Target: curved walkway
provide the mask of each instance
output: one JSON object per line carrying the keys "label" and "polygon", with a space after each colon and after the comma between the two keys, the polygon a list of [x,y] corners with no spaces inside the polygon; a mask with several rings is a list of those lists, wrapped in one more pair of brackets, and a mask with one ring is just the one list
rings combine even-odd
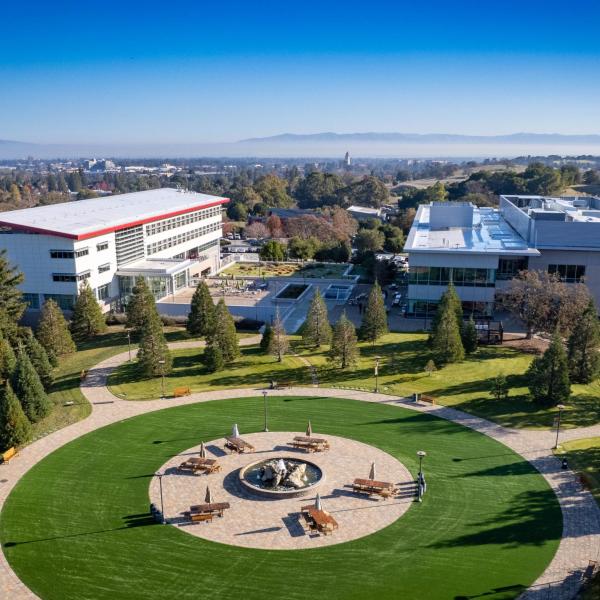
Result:
{"label": "curved walkway", "polygon": [[[580,584],[581,575],[591,561],[600,561],[600,509],[591,494],[581,487],[575,475],[569,470],[561,471],[560,462],[551,453],[556,435],[550,431],[533,431],[508,429],[484,419],[447,407],[416,404],[400,397],[361,391],[326,388],[319,388],[319,396],[344,398],[394,405],[430,414],[458,423],[496,439],[524,457],[543,475],[556,494],[563,514],[563,536],[556,554],[548,567],[531,588],[523,594],[522,598],[567,599],[574,598]],[[211,400],[257,396],[257,390],[250,388],[222,390],[198,393],[182,398],[147,401],[123,401],[114,396],[107,388],[107,376],[117,367],[128,360],[128,353],[124,352],[106,360],[89,370],[88,375],[80,388],[94,409],[89,417],[53,433],[27,446],[9,464],[0,467],[0,510],[13,487],[30,468],[56,449],[86,433],[127,418],[169,407]],[[0,597],[16,600],[29,600],[36,597],[18,578],[9,566],[4,554],[0,554]],[[574,439],[600,435],[600,425],[591,427],[565,431],[561,439]],[[294,387],[275,392],[276,396],[293,395],[315,396],[315,387]],[[200,341],[170,343],[170,348],[200,346]],[[256,344],[256,336],[239,340],[242,345]]]}

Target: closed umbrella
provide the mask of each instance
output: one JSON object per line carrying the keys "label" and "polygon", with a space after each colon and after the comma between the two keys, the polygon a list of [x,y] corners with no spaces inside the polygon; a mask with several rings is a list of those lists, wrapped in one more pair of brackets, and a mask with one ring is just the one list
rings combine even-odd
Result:
{"label": "closed umbrella", "polygon": [[236,438],[240,437],[238,426],[237,424],[234,424],[232,431],[232,436]]}
{"label": "closed umbrella", "polygon": [[206,451],[205,447],[204,442],[201,442],[200,450],[199,455],[202,458],[206,458]]}
{"label": "closed umbrella", "polygon": [[212,494],[208,485],[206,489],[205,499],[205,503],[210,504],[212,503]]}
{"label": "closed umbrella", "polygon": [[321,498],[319,493],[317,493],[315,503],[315,509],[320,511],[323,510],[322,507]]}
{"label": "closed umbrella", "polygon": [[311,437],[312,435],[312,427],[311,422],[309,419],[308,424],[306,431],[306,435],[307,437]]}
{"label": "closed umbrella", "polygon": [[376,463],[372,462],[370,470],[369,479],[371,480],[375,480],[376,478],[376,471],[375,464]]}

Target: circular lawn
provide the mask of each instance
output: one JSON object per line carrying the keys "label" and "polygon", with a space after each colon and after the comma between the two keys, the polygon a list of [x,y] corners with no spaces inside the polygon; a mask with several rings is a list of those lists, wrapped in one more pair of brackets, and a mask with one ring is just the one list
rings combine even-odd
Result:
{"label": "circular lawn", "polygon": [[[331,398],[273,397],[269,399],[269,428],[273,431],[303,431],[309,418],[318,434],[348,437],[377,447],[397,458],[415,474],[418,467],[416,450],[427,450],[424,466],[429,489],[423,503],[413,505],[405,515],[386,528],[364,538],[333,546],[300,550],[258,550],[220,544],[186,534],[175,527],[155,524],[149,516],[148,486],[155,471],[171,457],[204,440],[216,439],[228,434],[236,421],[242,434],[262,430],[262,397],[213,401],[152,412],[99,429],[60,448],[30,470],[12,491],[0,516],[0,540],[7,559],[20,578],[42,599],[181,600],[215,600],[242,595],[245,600],[282,599],[454,599],[483,596],[489,599],[514,598],[543,572],[557,549],[563,527],[559,504],[546,482],[524,459],[493,439],[445,420],[394,406]],[[357,511],[356,519],[369,519],[369,509]]]}

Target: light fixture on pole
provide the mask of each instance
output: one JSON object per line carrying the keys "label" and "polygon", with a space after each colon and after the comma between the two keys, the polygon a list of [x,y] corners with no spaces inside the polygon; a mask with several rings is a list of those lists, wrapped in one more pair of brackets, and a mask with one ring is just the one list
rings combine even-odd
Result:
{"label": "light fixture on pole", "polygon": [[558,448],[559,437],[561,422],[562,412],[565,408],[565,405],[561,404],[557,404],[557,408],[559,412],[558,413],[556,432],[556,437],[554,449]]}
{"label": "light fixture on pole", "polygon": [[131,361],[131,334],[130,330],[128,330],[126,331],[127,335],[128,345],[128,351],[129,357],[128,359],[130,363]]}
{"label": "light fixture on pole", "polygon": [[161,399],[165,400],[165,374],[164,369],[165,361],[166,360],[162,359],[158,361],[158,364],[161,365]]}
{"label": "light fixture on pole", "polygon": [[162,480],[163,474],[161,473],[155,473],[155,476],[159,479],[160,499],[161,505],[160,509],[161,515],[161,523],[165,525],[166,522],[164,514],[163,490],[162,485]]}
{"label": "light fixture on pole", "polygon": [[268,393],[267,390],[263,390],[262,392],[264,400],[264,427],[263,431],[268,433],[268,427],[267,420],[268,416],[267,411],[267,397]]}
{"label": "light fixture on pole", "polygon": [[375,365],[374,369],[375,381],[375,392],[378,393],[379,391],[378,381],[379,371],[379,366],[381,358],[381,356],[375,356]]}

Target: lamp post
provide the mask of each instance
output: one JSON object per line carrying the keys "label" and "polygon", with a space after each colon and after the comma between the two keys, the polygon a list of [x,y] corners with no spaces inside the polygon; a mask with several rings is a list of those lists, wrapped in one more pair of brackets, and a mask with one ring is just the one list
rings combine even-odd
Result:
{"label": "lamp post", "polygon": [[267,390],[263,390],[262,392],[264,400],[264,427],[263,431],[268,433],[268,427],[267,420],[268,416],[267,407],[267,397],[268,393]]}
{"label": "lamp post", "polygon": [[128,330],[126,331],[128,344],[129,362],[131,362],[131,332]]}
{"label": "lamp post", "polygon": [[559,437],[561,422],[562,411],[566,408],[563,404],[558,404],[557,407],[558,411],[559,411],[557,420],[556,435],[556,439],[554,449],[558,448]]}
{"label": "lamp post", "polygon": [[426,455],[425,451],[420,450],[416,453],[419,458],[419,462],[418,485],[418,501],[422,503],[422,494],[424,490],[423,482],[422,463],[423,459]]}
{"label": "lamp post", "polygon": [[375,393],[379,392],[378,380],[379,370],[379,366],[381,358],[380,356],[376,356],[375,359],[374,373],[375,377]]}
{"label": "lamp post", "polygon": [[163,494],[162,481],[163,474],[161,473],[155,473],[155,476],[158,477],[159,483],[160,495],[161,509],[161,523],[164,524],[166,523],[164,512]]}
{"label": "lamp post", "polygon": [[161,399],[165,399],[165,374],[164,369],[165,361],[166,360],[162,359],[157,362],[161,365]]}

